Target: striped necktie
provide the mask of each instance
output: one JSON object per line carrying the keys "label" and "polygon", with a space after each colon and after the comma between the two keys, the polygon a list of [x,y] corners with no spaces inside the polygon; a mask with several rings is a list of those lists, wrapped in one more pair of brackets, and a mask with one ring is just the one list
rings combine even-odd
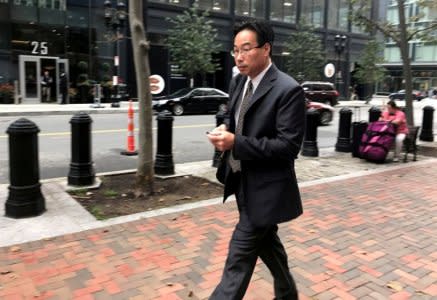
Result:
{"label": "striped necktie", "polygon": [[[237,135],[241,135],[242,133],[244,117],[246,113],[249,106],[250,100],[252,96],[253,92],[253,86],[251,81],[249,81],[247,86],[246,93],[245,93],[240,105],[240,109],[238,117],[237,125],[235,130],[235,134]],[[231,154],[229,158],[229,163],[233,172],[241,171],[241,165],[240,160],[236,160],[233,155],[233,153],[231,150]]]}

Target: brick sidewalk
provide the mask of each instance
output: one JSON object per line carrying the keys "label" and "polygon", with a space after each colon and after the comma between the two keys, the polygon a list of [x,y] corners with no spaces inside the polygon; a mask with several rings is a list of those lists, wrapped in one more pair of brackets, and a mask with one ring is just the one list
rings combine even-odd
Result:
{"label": "brick sidewalk", "polygon": [[[409,165],[402,169],[386,171],[375,174],[302,187],[305,213],[298,219],[280,226],[280,234],[289,255],[289,263],[303,299],[431,299],[437,297],[437,185],[437,161],[431,161],[426,165]],[[0,299],[207,299],[220,278],[227,251],[229,238],[237,218],[235,202],[222,205],[215,205],[147,219],[9,247],[0,248]],[[269,299],[273,297],[272,279],[266,267],[259,262],[245,299]]]}

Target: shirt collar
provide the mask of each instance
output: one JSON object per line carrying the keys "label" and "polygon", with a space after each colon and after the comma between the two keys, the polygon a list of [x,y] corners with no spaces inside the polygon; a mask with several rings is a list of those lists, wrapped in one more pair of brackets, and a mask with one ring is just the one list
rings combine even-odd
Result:
{"label": "shirt collar", "polygon": [[270,62],[266,68],[255,77],[253,78],[248,77],[248,78],[245,84],[245,90],[246,90],[248,82],[251,81],[253,86],[253,93],[255,93],[255,91],[266,73],[269,69],[271,67],[272,63]]}

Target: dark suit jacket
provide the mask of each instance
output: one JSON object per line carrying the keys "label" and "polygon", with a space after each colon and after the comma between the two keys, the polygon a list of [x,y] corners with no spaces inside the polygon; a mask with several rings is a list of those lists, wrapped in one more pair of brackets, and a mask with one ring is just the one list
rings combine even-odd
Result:
{"label": "dark suit jacket", "polygon": [[[301,147],[305,126],[306,109],[303,90],[295,80],[272,65],[256,89],[244,118],[243,135],[236,135],[233,151],[235,158],[241,160],[241,182],[247,211],[252,224],[258,227],[280,223],[296,218],[302,213],[302,205],[294,169],[294,161]],[[234,115],[237,103],[240,98],[247,76],[237,75],[231,82],[229,94],[229,112],[227,120],[228,130],[234,132],[236,127]],[[229,195],[235,193],[236,181],[228,164],[226,164],[224,184],[224,202]],[[229,150],[224,154],[229,157]]]}

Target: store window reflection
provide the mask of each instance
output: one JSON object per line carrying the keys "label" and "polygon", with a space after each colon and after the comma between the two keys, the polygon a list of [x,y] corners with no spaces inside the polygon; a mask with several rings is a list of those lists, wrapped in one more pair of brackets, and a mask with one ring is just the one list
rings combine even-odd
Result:
{"label": "store window reflection", "polygon": [[323,0],[308,0],[306,1],[302,1],[302,17],[310,24],[311,24],[316,27],[323,27],[324,15],[324,5],[325,1]]}
{"label": "store window reflection", "polygon": [[191,1],[189,0],[149,0],[149,2],[161,3],[177,5],[178,6],[183,6],[188,7]]}
{"label": "store window reflection", "polygon": [[332,0],[334,1],[329,1],[329,8],[328,16],[329,14],[328,23],[328,28],[331,29],[337,29],[345,31],[347,31],[348,27],[348,20],[349,4],[349,0]]}
{"label": "store window reflection", "polygon": [[215,12],[229,13],[229,0],[195,0],[194,3],[196,3],[200,9],[207,10]]}
{"label": "store window reflection", "polygon": [[273,1],[271,2],[270,19],[276,21],[281,21],[289,23],[295,23],[296,21],[296,16],[297,0],[282,0],[280,1]]}
{"label": "store window reflection", "polygon": [[260,18],[264,16],[264,12],[265,10],[264,5],[264,1],[260,0],[236,0],[235,3],[235,14],[238,15],[243,16],[260,17]]}

